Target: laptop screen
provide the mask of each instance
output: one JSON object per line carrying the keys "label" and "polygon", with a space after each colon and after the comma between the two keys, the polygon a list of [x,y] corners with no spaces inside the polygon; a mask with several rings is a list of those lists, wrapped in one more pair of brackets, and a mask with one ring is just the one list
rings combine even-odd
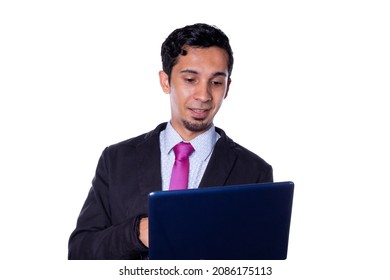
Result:
{"label": "laptop screen", "polygon": [[248,185],[203,188],[190,190],[153,192],[149,196],[149,259],[208,259],[212,260],[233,259],[256,259],[260,260],[269,259],[275,260],[286,259],[293,197],[294,182],[280,182]]}

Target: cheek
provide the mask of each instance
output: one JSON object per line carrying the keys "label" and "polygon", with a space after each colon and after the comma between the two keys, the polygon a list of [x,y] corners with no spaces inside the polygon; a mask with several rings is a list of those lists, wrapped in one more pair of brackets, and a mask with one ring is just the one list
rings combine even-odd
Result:
{"label": "cheek", "polygon": [[221,101],[216,104],[215,111],[215,115],[217,113],[222,105],[223,99]]}
{"label": "cheek", "polygon": [[175,91],[172,91],[170,96],[171,104],[171,109],[173,113],[179,114],[185,110],[185,96],[182,95],[184,94],[179,94]]}
{"label": "cheek", "polygon": [[191,90],[187,88],[181,88],[179,89],[181,90],[172,92],[172,97],[175,101],[175,105],[176,104],[180,106],[184,106],[186,103],[190,101],[192,94]]}
{"label": "cheek", "polygon": [[219,107],[222,105],[224,98],[225,100],[226,92],[224,91],[222,92],[221,92],[216,95],[215,96],[215,100],[214,98],[216,106]]}

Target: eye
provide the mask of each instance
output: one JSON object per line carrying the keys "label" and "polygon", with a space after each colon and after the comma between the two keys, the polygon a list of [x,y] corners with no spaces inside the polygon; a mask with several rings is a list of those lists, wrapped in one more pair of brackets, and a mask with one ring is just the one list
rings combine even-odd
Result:
{"label": "eye", "polygon": [[211,84],[214,86],[219,86],[223,84],[222,82],[218,81],[211,81]]}
{"label": "eye", "polygon": [[183,76],[183,80],[185,83],[192,84],[196,83],[196,81],[197,81],[195,77],[189,76]]}

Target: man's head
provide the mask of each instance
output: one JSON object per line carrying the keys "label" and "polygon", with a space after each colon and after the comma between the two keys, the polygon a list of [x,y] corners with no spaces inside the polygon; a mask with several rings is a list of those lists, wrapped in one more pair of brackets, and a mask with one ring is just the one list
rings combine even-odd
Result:
{"label": "man's head", "polygon": [[171,107],[171,124],[184,140],[190,140],[207,130],[212,124],[214,118],[227,95],[230,83],[230,77],[233,65],[233,57],[231,48],[227,37],[223,32],[216,28],[205,24],[196,24],[175,30],[166,40],[162,46],[163,71],[160,71],[160,83],[164,92],[170,95]]}
{"label": "man's head", "polygon": [[180,55],[186,55],[185,46],[188,46],[202,48],[206,48],[214,46],[224,49],[228,56],[228,67],[229,79],[232,72],[234,59],[232,50],[229,42],[229,38],[221,30],[216,27],[201,23],[190,25],[174,30],[166,39],[163,43],[161,48],[161,52],[163,71],[167,74],[170,80],[172,68],[176,65]]}

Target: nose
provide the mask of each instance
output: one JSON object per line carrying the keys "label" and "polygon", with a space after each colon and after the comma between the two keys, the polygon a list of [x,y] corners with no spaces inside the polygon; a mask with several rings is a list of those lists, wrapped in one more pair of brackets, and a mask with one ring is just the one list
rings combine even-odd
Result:
{"label": "nose", "polygon": [[210,87],[209,83],[200,83],[196,89],[195,93],[194,94],[194,99],[203,102],[207,102],[212,100],[211,88]]}

